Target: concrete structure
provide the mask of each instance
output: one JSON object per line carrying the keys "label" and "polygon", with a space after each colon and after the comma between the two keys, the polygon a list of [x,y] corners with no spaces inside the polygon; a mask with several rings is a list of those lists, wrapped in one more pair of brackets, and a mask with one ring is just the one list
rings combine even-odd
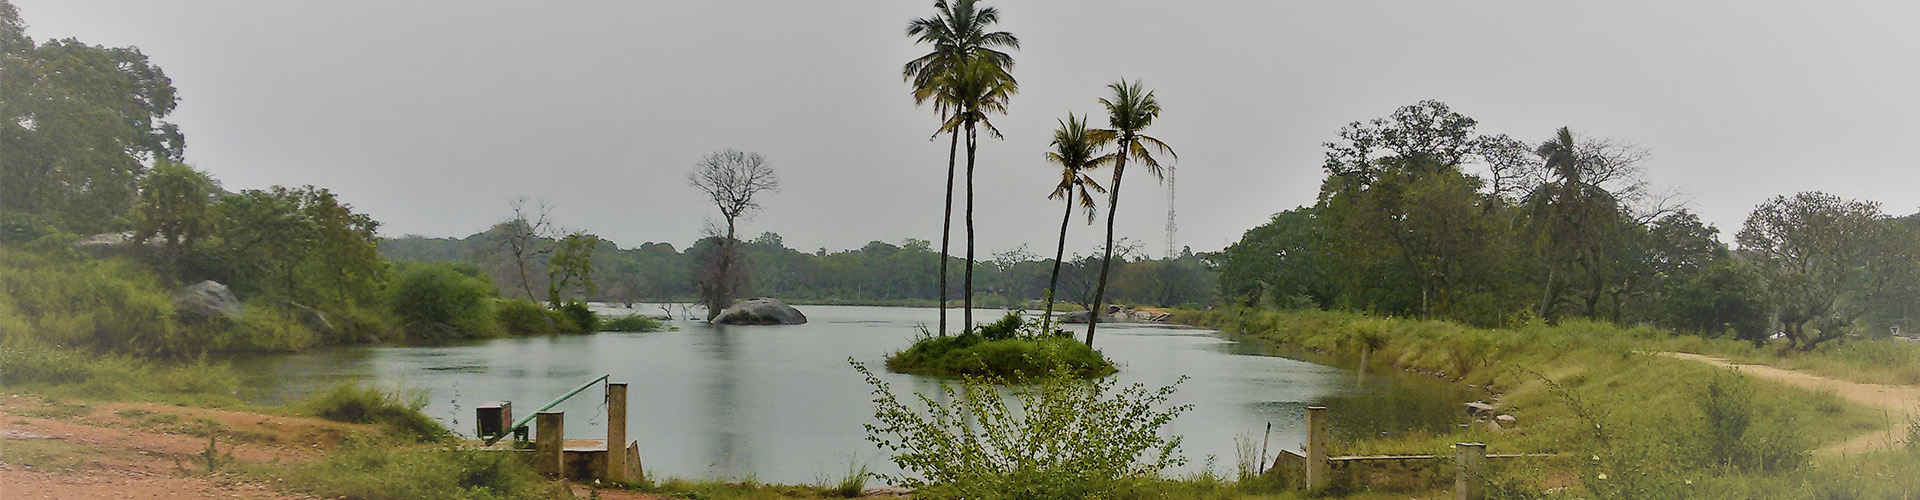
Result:
{"label": "concrete structure", "polygon": [[[564,413],[555,411],[546,411],[536,414],[533,458],[535,471],[539,473],[569,479],[593,479],[628,482],[643,479],[637,444],[626,440],[628,383],[609,383],[607,387],[607,414],[608,424],[606,440],[574,440],[570,442],[564,439]],[[624,446],[609,446],[610,443],[624,443]]]}
{"label": "concrete structure", "polygon": [[1487,474],[1485,444],[1481,443],[1456,443],[1455,448],[1456,475],[1454,500],[1484,500]]}
{"label": "concrete structure", "polygon": [[556,411],[544,411],[536,414],[536,433],[534,459],[534,468],[537,473],[558,476],[564,471],[564,413]]}
{"label": "concrete structure", "polygon": [[1330,469],[1328,459],[1329,432],[1327,424],[1327,408],[1322,406],[1312,406],[1307,408],[1306,419],[1307,430],[1305,484],[1306,491],[1318,493],[1325,490],[1331,484]]}

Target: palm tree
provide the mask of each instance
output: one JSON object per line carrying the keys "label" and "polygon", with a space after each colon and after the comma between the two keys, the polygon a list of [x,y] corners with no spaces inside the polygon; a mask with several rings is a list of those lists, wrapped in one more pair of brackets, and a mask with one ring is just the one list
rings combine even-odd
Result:
{"label": "palm tree", "polygon": [[967,154],[965,215],[967,239],[963,285],[963,331],[972,328],[973,269],[975,265],[974,178],[978,131],[983,128],[996,139],[1002,136],[987,118],[993,113],[1005,113],[1007,100],[1018,91],[1017,83],[1005,69],[987,57],[973,57],[962,62],[949,74],[935,78],[934,82],[955,105],[957,110],[942,128],[949,133],[964,132]]}
{"label": "palm tree", "polygon": [[1054,132],[1052,144],[1054,150],[1045,154],[1046,161],[1061,166],[1062,179],[1048,198],[1064,200],[1065,207],[1055,259],[1046,296],[1046,304],[1041,327],[1041,332],[1049,332],[1058,281],[1064,255],[1065,239],[1076,201],[1075,191],[1077,190],[1078,204],[1085,210],[1089,225],[1094,222],[1097,205],[1091,193],[1106,192],[1089,174],[1090,170],[1113,163],[1115,154],[1099,155],[1103,136],[1096,130],[1087,130],[1085,116],[1077,118],[1070,114]]}
{"label": "palm tree", "polygon": [[1011,56],[997,49],[1019,47],[1018,39],[1011,33],[987,30],[998,21],[997,8],[976,8],[974,0],[959,0],[951,4],[944,0],[937,0],[934,5],[938,11],[934,16],[910,21],[907,32],[916,42],[934,45],[934,51],[906,63],[902,75],[912,86],[916,105],[932,100],[942,119],[942,131],[951,134],[943,227],[941,240],[942,256],[939,268],[940,307],[939,330],[943,335],[946,331],[947,284],[954,183],[959,133],[948,130],[945,123],[960,106],[952,98],[955,94],[940,87],[941,78],[951,73],[965,61],[977,56],[986,58],[1004,70],[1010,70],[1014,64]]}
{"label": "palm tree", "polygon": [[1129,83],[1123,79],[1108,85],[1113,95],[1099,100],[1109,113],[1109,128],[1098,132],[1115,146],[1113,177],[1109,185],[1109,199],[1104,256],[1090,315],[1086,343],[1091,348],[1099,319],[1104,312],[1104,294],[1108,280],[1113,250],[1114,225],[1123,174],[1129,158],[1138,161],[1157,178],[1162,178],[1163,170],[1148,148],[1151,147],[1177,159],[1177,156],[1167,144],[1153,137],[1141,135],[1140,131],[1151,125],[1161,111],[1152,91],[1145,90],[1139,79]]}

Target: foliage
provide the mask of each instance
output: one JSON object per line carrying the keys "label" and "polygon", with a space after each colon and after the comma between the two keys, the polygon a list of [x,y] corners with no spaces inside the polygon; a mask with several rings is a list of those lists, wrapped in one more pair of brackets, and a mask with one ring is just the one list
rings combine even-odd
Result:
{"label": "foliage", "polygon": [[211,210],[220,185],[209,176],[187,165],[168,161],[159,161],[138,183],[138,198],[132,211],[135,240],[144,241],[157,237],[161,239],[170,260],[177,259],[207,236],[211,229]]}
{"label": "foliage", "polygon": [[[1096,283],[1093,301],[1088,309],[1092,311],[1104,311],[1115,246],[1115,223],[1120,193],[1126,167],[1129,161],[1135,161],[1157,179],[1164,175],[1158,159],[1154,157],[1154,150],[1165,156],[1177,157],[1170,147],[1161,140],[1141,133],[1157,119],[1161,110],[1153,91],[1146,89],[1138,78],[1130,83],[1122,79],[1107,85],[1112,95],[1099,100],[1108,113],[1109,129],[1098,130],[1093,140],[1111,143],[1114,150],[1113,175],[1108,187],[1108,208],[1104,247],[1099,277]],[[1101,314],[1089,315],[1086,345],[1092,346]]]}
{"label": "foliage", "polygon": [[499,331],[494,319],[494,298],[496,291],[492,284],[473,267],[448,264],[415,264],[403,267],[395,281],[391,303],[394,315],[405,323],[436,323],[446,325],[468,336],[481,337],[492,336]]}
{"label": "foliage", "polygon": [[238,375],[227,365],[212,363],[202,359],[191,361],[163,361],[119,355],[101,355],[10,339],[0,349],[0,386],[15,391],[29,391],[45,395],[108,400],[150,400],[211,406],[224,406],[238,403],[235,395],[240,386]]}
{"label": "foliage", "polygon": [[1161,428],[1190,406],[1167,404],[1175,385],[1150,390],[1139,384],[1116,390],[1111,379],[1080,381],[1064,369],[1004,395],[989,380],[969,379],[958,387],[942,386],[940,398],[918,393],[911,405],[895,394],[890,386],[861,365],[854,364],[873,388],[876,424],[867,424],[868,439],[884,450],[905,473],[880,476],[891,483],[915,488],[917,496],[928,498],[1016,499],[1076,499],[1113,497],[1130,483],[1156,477],[1163,470],[1186,462],[1178,453],[1180,438],[1162,437]]}
{"label": "foliage", "polygon": [[510,335],[531,335],[559,333],[565,318],[546,308],[525,298],[500,299],[495,306],[496,318],[501,330]]}
{"label": "foliage", "polygon": [[1876,297],[1916,281],[1916,246],[1920,246],[1920,235],[1883,214],[1876,203],[1846,200],[1821,192],[1805,192],[1792,197],[1778,196],[1756,207],[1737,236],[1742,254],[1748,256],[1762,276],[1768,297],[1790,344],[1806,350],[1852,332],[1855,321],[1871,311]]}
{"label": "foliage", "polygon": [[600,241],[598,237],[575,231],[562,238],[557,245],[548,269],[549,277],[548,304],[555,309],[563,309],[563,303],[577,300],[577,296],[590,296],[598,290],[593,279],[593,254]]}
{"label": "foliage", "polygon": [[889,371],[948,377],[983,377],[1019,381],[1061,372],[1084,378],[1101,377],[1115,372],[1113,364],[1097,351],[1072,339],[1066,332],[1056,329],[1044,332],[1015,313],[1009,313],[1000,320],[957,335],[944,336],[924,335],[905,350],[889,355],[886,365]]}
{"label": "foliage", "polygon": [[585,302],[573,301],[561,305],[556,311],[566,319],[564,331],[576,333],[587,333],[599,331],[600,323],[600,317],[589,308]]}
{"label": "foliage", "polygon": [[1220,291],[1238,305],[1294,309],[1309,307],[1325,308],[1332,305],[1333,296],[1329,279],[1315,258],[1314,252],[1320,248],[1313,210],[1307,206],[1273,214],[1270,221],[1247,231],[1240,240],[1223,250],[1218,279]]}
{"label": "foliage", "polygon": [[341,384],[296,404],[305,413],[332,421],[361,424],[376,424],[386,427],[390,433],[418,442],[436,442],[448,439],[452,436],[446,429],[419,410],[427,404],[427,394],[423,391],[405,394],[368,387],[359,387],[349,384]]}

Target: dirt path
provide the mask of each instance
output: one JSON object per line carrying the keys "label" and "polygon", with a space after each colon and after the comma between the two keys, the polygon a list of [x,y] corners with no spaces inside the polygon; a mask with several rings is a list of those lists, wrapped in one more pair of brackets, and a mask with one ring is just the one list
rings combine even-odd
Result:
{"label": "dirt path", "polygon": [[[51,402],[38,397],[0,395],[0,499],[112,499],[119,500],[195,498],[287,499],[310,498],[276,491],[268,485],[224,470],[234,462],[262,462],[310,459],[357,430],[351,426],[306,418],[140,403],[110,402]],[[212,438],[216,466],[210,471],[204,457]]]}
{"label": "dirt path", "polygon": [[1736,368],[1745,374],[1794,386],[1819,391],[1831,391],[1843,398],[1885,411],[1888,416],[1888,428],[1868,433],[1821,449],[1821,453],[1861,453],[1903,444],[1908,423],[1920,418],[1920,387],[1861,383],[1828,378],[1766,365],[1733,363],[1723,359],[1691,353],[1663,352],[1662,356],[1711,364],[1716,366]]}

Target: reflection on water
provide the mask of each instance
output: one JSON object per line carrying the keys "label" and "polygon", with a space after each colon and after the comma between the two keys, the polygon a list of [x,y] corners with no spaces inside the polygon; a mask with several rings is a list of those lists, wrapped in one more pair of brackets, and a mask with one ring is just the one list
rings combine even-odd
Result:
{"label": "reflection on water", "polygon": [[[755,478],[767,482],[806,483],[842,476],[852,462],[883,472],[895,469],[865,438],[863,425],[872,422],[871,389],[847,363],[849,359],[878,369],[886,353],[904,348],[936,314],[932,309],[834,306],[803,306],[812,322],[794,326],[715,326],[676,320],[679,331],[514,338],[436,346],[354,347],[238,361],[254,399],[275,403],[342,382],[421,388],[431,395],[425,412],[462,434],[472,434],[472,407],[485,401],[512,400],[516,416],[530,415],[544,402],[602,374],[630,384],[629,437],[637,441],[648,472],[681,477]],[[1167,426],[1170,433],[1184,436],[1183,451],[1192,460],[1185,472],[1197,471],[1211,455],[1225,468],[1236,460],[1236,439],[1258,440],[1267,423],[1273,424],[1272,448],[1299,448],[1306,405],[1329,404],[1334,432],[1342,438],[1420,429],[1437,430],[1453,424],[1465,394],[1445,384],[1416,378],[1373,376],[1360,384],[1353,372],[1292,359],[1269,347],[1227,340],[1212,331],[1155,325],[1103,325],[1097,345],[1121,366],[1118,382],[1163,386],[1187,375],[1170,402],[1194,407]],[[599,389],[590,389],[554,408],[567,413],[567,435],[577,438],[604,437],[605,410]],[[939,380],[879,372],[898,391],[938,392]],[[642,305],[631,311],[651,313],[660,308]]]}

